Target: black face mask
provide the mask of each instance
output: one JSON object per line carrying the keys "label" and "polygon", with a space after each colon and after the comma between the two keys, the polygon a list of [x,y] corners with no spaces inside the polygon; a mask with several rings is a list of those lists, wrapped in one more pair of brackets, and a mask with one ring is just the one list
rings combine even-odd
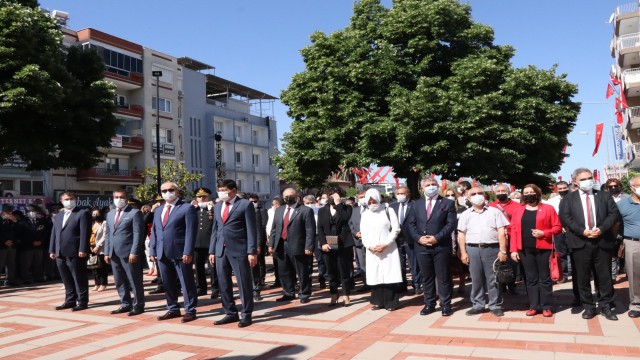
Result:
{"label": "black face mask", "polygon": [[558,191],[558,194],[563,197],[567,195],[569,192],[569,190],[564,190],[562,191]]}
{"label": "black face mask", "polygon": [[528,204],[531,204],[537,202],[537,195],[535,194],[528,194],[523,196],[523,201]]}
{"label": "black face mask", "polygon": [[288,196],[284,197],[284,202],[289,205],[292,205],[296,203],[296,198],[293,196]]}
{"label": "black face mask", "polygon": [[330,205],[335,205],[335,201],[333,197],[330,197],[327,202]]}
{"label": "black face mask", "polygon": [[504,202],[508,199],[508,195],[506,194],[497,194],[496,197],[500,202]]}
{"label": "black face mask", "polygon": [[617,187],[612,187],[614,188],[610,188],[609,191],[611,194],[616,196],[620,194],[621,192],[621,188]]}
{"label": "black face mask", "polygon": [[468,208],[472,207],[472,204],[469,199],[467,199],[465,200],[465,204]]}

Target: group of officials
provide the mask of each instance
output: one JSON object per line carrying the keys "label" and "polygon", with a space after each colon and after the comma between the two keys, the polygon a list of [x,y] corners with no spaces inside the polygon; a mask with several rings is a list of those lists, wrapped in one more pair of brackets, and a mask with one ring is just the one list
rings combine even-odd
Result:
{"label": "group of officials", "polygon": [[[406,187],[397,188],[397,202],[385,207],[376,191],[358,192],[358,206],[352,207],[344,204],[338,191],[326,195],[327,205],[319,209],[313,204],[303,204],[295,188],[283,191],[283,203],[270,216],[270,227],[265,228],[265,215],[255,209],[257,200],[240,198],[234,180],[223,180],[218,185],[216,202],[207,202],[210,192],[199,188],[194,204],[182,201],[177,185],[168,181],[161,186],[162,205],[155,207],[150,233],[149,258],[156,263],[165,288],[167,311],[158,320],[182,317],[182,323],[196,320],[197,296],[207,289],[204,274],[194,275],[194,262],[202,267],[207,260],[215,269],[214,291],[219,291],[225,316],[213,323],[219,325],[237,322],[239,327],[251,326],[254,301],[260,299],[259,291],[264,274],[260,262],[266,253],[273,256],[283,294],[277,301],[293,301],[297,296],[302,304],[310,301],[314,253],[323,268],[319,276],[329,278],[332,307],[337,301],[337,288],[342,287],[345,307],[349,305],[354,253],[363,272],[377,273],[364,279],[385,285],[385,271],[399,271],[390,281],[400,289],[407,286],[406,261],[408,261],[416,294],[423,294],[424,304],[420,315],[434,313],[438,296],[442,315],[450,317],[452,290],[451,264],[455,256],[470,269],[472,281],[470,316],[483,312],[486,304],[494,316],[503,316],[501,292],[496,283],[493,265],[495,261],[505,262],[510,248],[515,261],[520,248],[508,245],[508,217],[499,207],[489,206],[484,189],[477,187],[462,189],[460,196],[470,208],[460,211],[457,196],[443,196],[435,179],[425,178],[421,183],[422,198],[410,202],[411,195]],[[567,245],[572,249],[574,274],[585,319],[594,317],[599,304],[606,319],[617,320],[612,310],[613,290],[610,268],[614,234],[622,222],[621,234],[632,250],[640,236],[640,179],[631,180],[634,193],[627,210],[620,213],[610,194],[593,191],[593,176],[589,170],[580,168],[571,175],[577,191],[564,195],[558,207]],[[108,213],[105,246],[105,261],[111,264],[121,305],[112,314],[125,313],[132,317],[144,312],[141,248],[147,233],[142,213],[129,204],[126,191],[114,191],[113,196],[115,208]],[[88,211],[77,208],[74,193],[64,192],[60,198],[64,209],[54,218],[49,253],[57,264],[65,289],[65,302],[55,309],[85,310],[89,304],[86,268],[90,222]],[[526,230],[538,241],[545,241],[560,233],[559,227],[548,230],[536,230],[535,216]],[[373,243],[371,229],[360,228],[360,218],[377,219],[382,243]],[[524,200],[536,213],[541,200],[538,187],[528,185],[529,191]],[[638,307],[638,280],[629,275],[632,306]],[[203,219],[211,221],[210,229],[203,233],[211,238],[206,254],[201,243]],[[395,310],[396,305],[372,298],[373,309]],[[393,243],[393,263],[393,269],[386,268],[383,253]],[[232,274],[236,277],[242,307],[240,311],[234,300]],[[597,299],[593,296],[590,283],[591,275],[597,279]],[[180,309],[178,299],[181,292],[184,298],[184,315]],[[629,315],[640,315],[640,307]],[[638,267],[638,261],[630,261],[633,267]]]}

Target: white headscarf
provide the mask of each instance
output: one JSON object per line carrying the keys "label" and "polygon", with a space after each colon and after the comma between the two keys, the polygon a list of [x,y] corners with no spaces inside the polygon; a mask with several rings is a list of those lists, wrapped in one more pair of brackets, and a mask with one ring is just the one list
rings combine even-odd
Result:
{"label": "white headscarf", "polygon": [[373,189],[368,189],[365,194],[365,203],[367,203],[368,204],[370,199],[374,199],[380,206],[378,211],[379,211],[385,208],[384,207],[381,203],[381,196],[379,191],[375,189],[371,188]]}

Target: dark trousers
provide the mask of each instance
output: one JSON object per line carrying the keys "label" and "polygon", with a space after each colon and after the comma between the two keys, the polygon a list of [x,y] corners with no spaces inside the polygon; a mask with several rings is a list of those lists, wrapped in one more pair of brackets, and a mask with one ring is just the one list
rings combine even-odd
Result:
{"label": "dark trousers", "polygon": [[416,260],[421,273],[423,290],[424,290],[424,305],[435,307],[436,301],[436,279],[438,283],[438,293],[440,300],[441,308],[451,308],[452,281],[451,276],[449,271],[452,251],[451,247],[436,246],[416,253]]}
{"label": "dark trousers", "polygon": [[33,248],[31,249],[24,249],[20,251],[20,276],[23,283],[30,283],[36,280],[43,280],[42,269],[42,263],[43,253],[41,248]]}
{"label": "dark trousers", "polygon": [[193,264],[185,264],[182,259],[169,259],[163,256],[158,263],[158,267],[162,277],[165,291],[165,297],[167,301],[167,307],[168,311],[177,312],[181,310],[178,302],[179,290],[176,285],[178,278],[182,289],[185,312],[195,314],[197,305],[197,299],[193,268]]}
{"label": "dark trousers", "polygon": [[530,305],[530,309],[541,310],[546,310],[551,309],[552,289],[552,281],[550,277],[549,260],[551,254],[551,250],[525,249],[518,252],[524,269],[525,275],[525,282]]}
{"label": "dark trousers", "polygon": [[[134,263],[129,262],[129,257],[123,259],[119,257],[114,253],[110,260],[115,282],[116,288],[121,301],[122,306],[128,307],[132,306],[136,308],[144,309],[145,305],[144,295],[143,280],[142,256],[138,256],[138,261]],[[132,301],[130,288],[133,290],[134,297]]]}
{"label": "dark trousers", "polygon": [[363,246],[354,246],[355,254],[356,259],[360,266],[360,273],[362,277],[364,285],[367,285],[366,280],[366,248]]}
{"label": "dark trousers", "polygon": [[245,254],[239,257],[232,256],[225,252],[219,258],[216,254],[215,262],[221,294],[222,305],[224,310],[227,315],[237,315],[238,311],[234,299],[233,292],[232,271],[235,275],[237,280],[241,300],[243,308],[241,314],[241,318],[251,317],[254,305],[252,293],[253,285],[253,280],[251,268],[249,264],[248,258]]}
{"label": "dark trousers", "polygon": [[86,264],[88,258],[72,257],[57,257],[56,260],[57,267],[65,288],[65,303],[76,304],[80,306],[84,306],[88,305],[89,299],[88,282]]}
{"label": "dark trousers", "polygon": [[377,285],[371,286],[371,296],[370,303],[379,307],[391,310],[395,310],[400,306],[399,299],[399,289],[402,284],[379,284]]}
{"label": "dark trousers", "polygon": [[11,284],[15,283],[17,278],[16,273],[16,266],[17,258],[16,249],[12,247],[0,249],[0,271],[4,271],[6,266],[6,278],[8,283]]}
{"label": "dark trousers", "polygon": [[323,253],[324,262],[327,268],[327,272],[329,279],[330,294],[337,294],[339,286],[342,286],[343,295],[348,296],[350,293],[351,279],[351,275],[353,271],[353,246],[342,248]]}
{"label": "dark trousers", "polygon": [[293,255],[289,253],[289,245],[287,241],[280,239],[279,245],[275,252],[275,257],[278,257],[278,262],[280,278],[284,294],[288,296],[294,296],[295,292],[296,275],[300,283],[300,287],[299,298],[309,298],[311,294],[311,284],[309,270],[309,263],[311,263],[313,258],[308,255]]}
{"label": "dark trousers", "polygon": [[108,270],[107,265],[104,260],[104,254],[98,254],[98,267],[93,270],[94,280],[94,286],[107,286],[108,282]]}
{"label": "dark trousers", "polygon": [[597,280],[597,289],[599,293],[597,301],[600,305],[606,307],[613,299],[614,293],[611,275],[611,266],[612,250],[608,249],[603,249],[598,245],[597,241],[585,241],[585,247],[578,249],[573,249],[573,254],[576,271],[578,288],[581,301],[585,309],[593,310],[596,306],[596,301],[593,296],[590,283],[592,271],[595,270],[594,276]]}
{"label": "dark trousers", "polygon": [[400,253],[401,259],[401,263],[403,274],[403,276],[405,287],[407,283],[406,278],[406,260],[408,260],[411,273],[412,277],[412,285],[414,289],[416,289],[421,286],[422,286],[423,280],[420,270],[414,247],[405,244],[398,248]]}
{"label": "dark trousers", "polygon": [[[209,264],[209,254],[207,248],[195,248],[194,251],[194,259],[196,274],[196,283],[199,290],[207,291],[207,278],[205,268],[206,264]],[[210,265],[210,269],[211,287],[213,292],[218,291],[219,289],[217,273],[215,267]]]}

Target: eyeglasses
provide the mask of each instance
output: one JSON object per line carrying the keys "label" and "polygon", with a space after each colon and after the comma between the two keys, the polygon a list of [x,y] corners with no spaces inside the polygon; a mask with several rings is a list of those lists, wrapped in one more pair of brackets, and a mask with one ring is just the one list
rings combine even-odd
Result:
{"label": "eyeglasses", "polygon": [[480,195],[484,195],[484,193],[482,192],[477,192],[475,193],[470,193],[469,196]]}
{"label": "eyeglasses", "polygon": [[177,190],[173,188],[171,189],[164,189],[160,191],[163,193],[168,193],[166,192],[173,193]]}
{"label": "eyeglasses", "polygon": [[617,185],[609,185],[606,187],[610,189],[615,188],[619,188],[619,186]]}

